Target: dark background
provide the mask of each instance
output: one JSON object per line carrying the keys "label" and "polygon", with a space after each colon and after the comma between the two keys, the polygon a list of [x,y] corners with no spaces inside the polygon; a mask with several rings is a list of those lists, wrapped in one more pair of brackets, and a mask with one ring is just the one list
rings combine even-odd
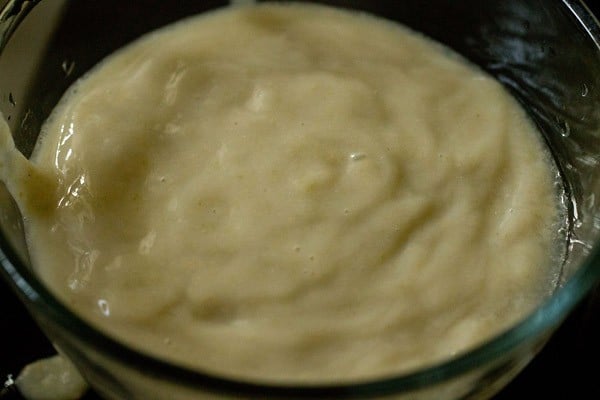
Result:
{"label": "dark background", "polygon": [[[600,285],[596,285],[595,289],[584,300],[556,332],[548,344],[519,376],[493,399],[502,400],[527,398],[560,399],[600,399]],[[53,354],[51,346],[32,321],[23,307],[13,295],[4,281],[0,278],[0,389],[2,400],[21,399],[14,390],[2,390],[2,385],[9,375],[15,377],[24,365],[37,359]],[[600,2],[596,0],[588,0],[587,4],[596,15],[600,16]],[[96,400],[97,396],[90,392],[84,400]]]}

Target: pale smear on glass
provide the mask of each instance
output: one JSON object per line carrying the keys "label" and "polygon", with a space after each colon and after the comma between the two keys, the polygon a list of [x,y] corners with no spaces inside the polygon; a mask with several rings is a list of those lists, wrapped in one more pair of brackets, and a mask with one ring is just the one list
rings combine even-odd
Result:
{"label": "pale smear on glass", "polygon": [[[288,382],[346,381],[391,375],[443,361],[483,341],[521,319],[551,291],[556,281],[556,225],[559,217],[553,169],[539,135],[518,105],[496,81],[439,45],[404,28],[369,16],[319,6],[274,4],[234,7],[184,21],[146,36],[105,60],[67,93],[44,128],[33,158],[38,183],[58,182],[55,203],[36,205],[22,199],[31,256],[37,272],[64,303],[95,325],[135,347],[188,366],[233,377]],[[37,191],[22,184],[24,194]]]}

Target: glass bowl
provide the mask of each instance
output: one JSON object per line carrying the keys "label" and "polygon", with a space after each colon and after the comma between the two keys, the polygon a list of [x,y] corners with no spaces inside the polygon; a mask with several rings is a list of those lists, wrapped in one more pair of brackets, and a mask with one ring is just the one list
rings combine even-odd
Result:
{"label": "glass bowl", "polygon": [[[390,1],[330,0],[317,2],[336,6],[364,10],[405,24],[449,46],[500,80],[522,104],[543,134],[559,168],[564,187],[563,201],[568,211],[565,236],[567,243],[559,285],[551,297],[518,324],[476,348],[451,360],[409,374],[371,381],[313,386],[266,385],[257,382],[239,381],[182,368],[131,349],[98,331],[61,304],[36,277],[30,268],[20,214],[4,187],[0,187],[0,245],[1,273],[55,346],[73,361],[98,393],[107,399],[266,399],[270,398],[367,399],[481,399],[490,397],[499,390],[527,364],[576,305],[591,289],[600,276],[598,246],[600,235],[600,111],[600,27],[583,2],[575,0],[462,0],[418,0]],[[9,0],[3,2],[0,18],[0,108],[13,131],[16,145],[26,156],[31,153],[41,125],[63,93],[74,81],[105,56],[144,33],[183,17],[227,5],[227,1],[191,0],[172,2],[157,0],[126,2],[118,0],[53,0],[37,1]]]}

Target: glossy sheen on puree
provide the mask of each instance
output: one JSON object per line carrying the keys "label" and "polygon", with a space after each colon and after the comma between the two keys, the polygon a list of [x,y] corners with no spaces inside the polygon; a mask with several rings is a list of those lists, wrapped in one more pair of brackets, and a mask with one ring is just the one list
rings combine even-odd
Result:
{"label": "glossy sheen on puree", "polygon": [[65,96],[45,126],[32,159],[39,173],[58,182],[55,205],[25,215],[28,240],[36,271],[68,306],[102,329],[147,352],[207,371],[262,380],[317,382],[369,378],[404,372],[452,357],[508,327],[523,316],[553,289],[556,279],[553,256],[558,215],[554,171],[539,136],[519,106],[497,82],[441,46],[402,27],[369,16],[317,6],[296,4],[234,7],[190,19],[148,35],[111,56],[81,80]]}

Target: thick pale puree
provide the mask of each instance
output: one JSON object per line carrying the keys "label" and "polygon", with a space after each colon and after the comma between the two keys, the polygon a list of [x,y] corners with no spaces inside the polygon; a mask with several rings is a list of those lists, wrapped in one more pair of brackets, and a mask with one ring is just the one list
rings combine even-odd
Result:
{"label": "thick pale puree", "polygon": [[553,170],[539,136],[517,104],[497,82],[440,46],[404,28],[364,15],[309,5],[262,5],[231,8],[182,22],[148,35],[108,58],[69,91],[44,128],[32,159],[39,174],[58,182],[54,204],[32,213],[24,206],[31,257],[39,274],[67,305],[98,326],[140,349],[201,369],[230,375],[270,380],[313,381],[365,378],[406,371],[445,359],[484,340],[518,320],[551,291],[556,281],[555,236],[558,213]]}

